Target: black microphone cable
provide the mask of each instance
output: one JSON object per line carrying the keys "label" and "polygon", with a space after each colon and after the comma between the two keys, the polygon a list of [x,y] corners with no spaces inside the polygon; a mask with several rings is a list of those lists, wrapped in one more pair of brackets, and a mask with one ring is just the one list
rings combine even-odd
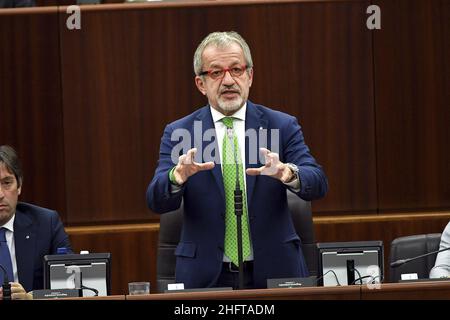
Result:
{"label": "black microphone cable", "polygon": [[[98,290],[94,288],[85,286],[84,284],[83,286],[83,274],[80,270],[79,274],[80,280],[79,279],[80,283],[80,289],[83,290],[85,289],[94,292],[94,295],[97,296],[98,296]],[[84,295],[82,294],[82,290],[81,293],[83,297]]]}
{"label": "black microphone cable", "polygon": [[95,293],[93,294],[96,296],[98,296],[98,292],[99,293],[97,289],[85,286],[86,285],[81,285],[81,290],[85,290],[83,289],[89,290]]}
{"label": "black microphone cable", "polygon": [[366,283],[374,284],[375,283],[375,279],[379,278],[381,279],[380,275],[375,276],[369,275],[365,275],[367,276],[363,276],[358,278],[354,280],[351,284],[352,285],[356,284],[357,281],[360,281],[361,286],[363,284],[362,281],[362,280],[367,278],[371,278],[371,280]]}
{"label": "black microphone cable", "polygon": [[329,270],[324,274],[318,278],[316,280],[316,284],[329,273],[333,273],[337,284],[337,286],[341,286],[341,285],[337,276],[334,270],[331,269]]}
{"label": "black microphone cable", "polygon": [[356,279],[350,284],[354,285],[352,284],[356,284],[356,281],[359,280],[361,285],[362,283],[362,279],[364,278],[371,277],[369,276],[362,277],[361,274],[356,268],[353,268],[349,271],[353,271],[357,273],[359,277],[359,278]]}
{"label": "black microphone cable", "polygon": [[1,264],[0,267],[3,271],[4,275],[4,281],[2,286],[3,290],[3,300],[11,300],[11,285],[9,282],[8,275],[6,270]]}

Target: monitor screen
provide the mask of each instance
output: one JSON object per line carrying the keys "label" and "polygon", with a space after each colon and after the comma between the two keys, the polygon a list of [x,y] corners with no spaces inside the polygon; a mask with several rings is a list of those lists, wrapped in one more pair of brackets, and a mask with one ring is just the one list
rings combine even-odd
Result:
{"label": "monitor screen", "polygon": [[380,283],[383,279],[383,245],[381,241],[368,241],[364,242],[346,242],[324,243],[318,243],[319,257],[319,268],[318,272],[321,285],[327,286],[348,285],[357,284]]}
{"label": "monitor screen", "polygon": [[111,280],[111,257],[110,253],[96,253],[92,254],[70,254],[48,255],[44,256],[44,289],[82,289],[83,296],[105,296],[110,295]]}

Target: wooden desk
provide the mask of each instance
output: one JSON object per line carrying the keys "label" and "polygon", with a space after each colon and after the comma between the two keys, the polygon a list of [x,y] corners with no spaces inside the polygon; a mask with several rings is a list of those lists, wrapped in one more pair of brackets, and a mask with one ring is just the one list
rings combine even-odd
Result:
{"label": "wooden desk", "polygon": [[161,294],[139,295],[133,296],[127,295],[126,300],[217,300],[292,300],[356,300],[360,299],[360,286],[347,286],[345,287],[316,287],[300,288],[278,289],[261,289],[249,290],[227,291],[188,292],[169,293]]}
{"label": "wooden desk", "polygon": [[298,288],[286,289],[264,289],[232,291],[214,291],[156,294],[133,296],[126,295],[126,300],[229,300],[330,300],[409,300],[422,299],[420,300],[439,299],[450,299],[450,281],[430,281],[428,282],[392,283],[381,284],[379,288],[374,288],[370,289],[366,286],[319,287]]}
{"label": "wooden desk", "polygon": [[352,286],[330,287],[312,287],[280,289],[265,289],[243,290],[217,291],[189,292],[166,293],[162,294],[134,295],[115,295],[104,297],[91,297],[77,298],[55,299],[56,300],[168,300],[166,301],[175,300],[415,300],[419,299],[422,300],[443,299],[450,300],[450,281],[428,281],[424,282],[390,283],[381,284],[378,288],[370,288],[365,285],[363,286],[356,285]]}
{"label": "wooden desk", "polygon": [[126,296],[124,295],[111,295],[109,296],[100,296],[94,297],[96,296],[86,297],[78,297],[70,298],[54,299],[50,299],[53,300],[110,300],[121,301],[126,300]]}
{"label": "wooden desk", "polygon": [[414,300],[418,299],[422,300],[437,299],[450,299],[450,281],[428,281],[426,282],[418,282],[396,283],[388,283],[382,284],[380,289],[370,289],[365,286],[361,286],[361,300],[397,300],[401,299]]}

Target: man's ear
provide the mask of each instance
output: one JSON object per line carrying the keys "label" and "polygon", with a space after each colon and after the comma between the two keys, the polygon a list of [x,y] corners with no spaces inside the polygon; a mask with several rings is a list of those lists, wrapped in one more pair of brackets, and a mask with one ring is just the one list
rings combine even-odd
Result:
{"label": "man's ear", "polygon": [[204,80],[201,76],[196,76],[195,78],[195,82],[198,89],[203,95],[206,95],[206,90]]}
{"label": "man's ear", "polygon": [[248,71],[249,77],[249,87],[251,87],[253,79],[253,68],[252,68]]}

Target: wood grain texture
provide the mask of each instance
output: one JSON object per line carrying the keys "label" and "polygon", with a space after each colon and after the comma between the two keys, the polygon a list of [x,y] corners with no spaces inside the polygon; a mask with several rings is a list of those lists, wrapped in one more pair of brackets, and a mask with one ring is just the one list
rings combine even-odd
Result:
{"label": "wood grain texture", "polygon": [[[156,288],[156,276],[157,254],[159,223],[148,223],[144,224],[106,225],[70,227],[66,228],[75,251],[88,250],[92,253],[97,252],[112,252],[112,295],[128,294],[127,283],[133,281],[150,281],[153,288]],[[384,252],[385,279],[389,279],[389,264],[390,244],[393,239],[402,236],[431,233],[441,233],[450,218],[450,212],[434,212],[430,213],[401,214],[380,216],[371,214],[352,216],[333,216],[314,218],[314,224],[317,242],[359,241],[380,240],[384,242]],[[338,298],[318,291],[317,297]],[[248,298],[260,298],[256,296],[249,296]],[[290,295],[281,297],[288,299]]]}
{"label": "wood grain texture", "polygon": [[357,300],[361,298],[360,286],[348,286],[346,287],[313,287],[281,289],[264,289],[242,290],[215,291],[201,292],[186,292],[157,294],[134,296],[127,295],[125,300],[213,300]]}
{"label": "wood grain texture", "polygon": [[9,144],[15,148],[22,163],[24,178],[21,200],[58,210],[64,220],[66,209],[63,136],[61,94],[61,71],[59,61],[60,54],[59,47],[58,23],[56,8],[41,8],[34,13],[22,14],[19,9],[1,10],[0,21],[0,145]]}
{"label": "wood grain texture", "polygon": [[255,79],[250,96],[253,101],[296,115],[302,125],[307,143],[329,177],[330,190],[326,198],[312,204],[316,215],[412,211],[450,208],[450,187],[446,180],[449,175],[450,151],[446,146],[449,139],[449,61],[450,15],[449,2],[444,0],[376,1],[382,11],[382,30],[367,31],[365,10],[371,1],[173,1],[143,4],[109,4],[82,7],[82,30],[67,30],[65,7],[0,10],[2,31],[1,40],[8,46],[0,53],[2,85],[0,89],[0,141],[14,145],[24,160],[26,183],[22,199],[60,210],[66,224],[120,223],[158,220],[146,207],[144,194],[156,166],[160,140],[165,124],[190,113],[206,103],[193,83],[192,56],[197,44],[210,31],[233,29],[241,33],[251,46],[255,64]]}
{"label": "wood grain texture", "polygon": [[435,281],[433,282],[398,283],[394,284],[382,284],[379,289],[371,289],[365,286],[361,286],[361,299],[364,300],[444,300],[442,299],[448,300],[450,297],[450,281]]}
{"label": "wood grain texture", "polygon": [[448,146],[450,139],[450,75],[450,22],[450,2],[437,0],[429,1],[375,1],[382,9],[382,29],[374,33],[375,97],[377,114],[376,119],[378,169],[377,175],[380,211],[407,209],[417,209],[450,208],[450,185],[448,181],[450,174],[450,152]]}
{"label": "wood grain texture", "polygon": [[129,225],[86,227],[70,227],[65,229],[69,235],[74,251],[87,250],[91,253],[111,252],[112,264],[111,293],[115,295],[128,293],[128,282],[148,281],[156,287],[156,267],[158,235],[159,225],[147,224],[140,225]]}
{"label": "wood grain texture", "polygon": [[[374,124],[372,99],[371,36],[362,25],[365,2],[311,3],[287,3],[174,7],[142,7],[138,10],[107,10],[97,6],[84,9],[81,31],[72,31],[61,26],[61,44],[66,164],[68,223],[120,221],[150,219],[144,200],[144,192],[153,174],[158,156],[159,144],[165,124],[188,114],[206,103],[195,87],[193,80],[192,57],[198,43],[211,31],[232,29],[241,33],[248,41],[252,49],[255,65],[255,80],[251,94],[251,100],[295,115],[300,119],[307,141],[317,159],[324,167],[330,179],[330,192],[326,199],[316,204],[316,211],[376,211]],[[60,26],[64,25],[66,19],[61,15]]]}

